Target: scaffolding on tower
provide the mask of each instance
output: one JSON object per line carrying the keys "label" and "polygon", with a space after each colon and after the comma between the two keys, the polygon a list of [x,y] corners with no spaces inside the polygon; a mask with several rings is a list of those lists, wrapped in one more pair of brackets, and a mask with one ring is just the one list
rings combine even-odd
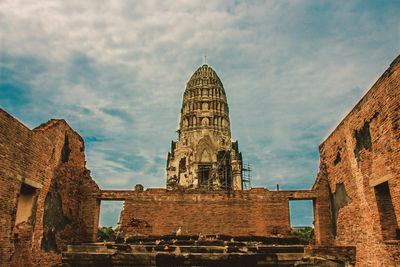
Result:
{"label": "scaffolding on tower", "polygon": [[243,190],[247,190],[251,189],[251,170],[252,172],[251,165],[248,163],[244,163],[242,169],[242,186]]}

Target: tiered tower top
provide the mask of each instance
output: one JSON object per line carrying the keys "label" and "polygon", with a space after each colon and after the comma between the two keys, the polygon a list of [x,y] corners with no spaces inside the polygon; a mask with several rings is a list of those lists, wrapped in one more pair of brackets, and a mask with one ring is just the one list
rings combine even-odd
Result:
{"label": "tiered tower top", "polygon": [[181,136],[185,136],[188,133],[195,131],[200,131],[203,129],[208,129],[225,136],[230,137],[230,131],[229,110],[225,91],[221,81],[216,73],[208,64],[204,63],[201,67],[198,68],[187,83],[183,98],[180,122],[180,132]]}
{"label": "tiered tower top", "polygon": [[215,71],[206,63],[206,62],[196,70],[187,83],[184,94],[180,118],[179,133],[179,140],[171,142],[171,151],[168,155],[167,164],[167,189],[181,189],[238,190],[242,189],[241,171],[242,169],[242,156],[238,149],[238,143],[231,140],[231,134],[229,117],[229,113],[225,91],[222,83]]}

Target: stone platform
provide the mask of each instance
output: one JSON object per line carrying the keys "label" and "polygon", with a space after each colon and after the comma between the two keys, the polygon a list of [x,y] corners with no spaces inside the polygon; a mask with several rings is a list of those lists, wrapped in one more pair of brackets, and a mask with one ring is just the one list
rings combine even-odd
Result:
{"label": "stone platform", "polygon": [[130,238],[121,242],[92,243],[69,245],[67,251],[63,252],[63,263],[67,266],[188,266],[295,266],[296,261],[301,261],[304,256],[304,245],[300,245],[297,238],[273,238],[250,236],[245,237],[217,236],[208,236],[200,238],[197,236],[164,236],[162,237],[140,237]]}

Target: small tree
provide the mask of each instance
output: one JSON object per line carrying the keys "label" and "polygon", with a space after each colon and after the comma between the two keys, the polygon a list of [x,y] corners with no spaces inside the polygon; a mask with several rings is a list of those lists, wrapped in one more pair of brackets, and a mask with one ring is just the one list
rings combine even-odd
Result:
{"label": "small tree", "polygon": [[294,229],[292,230],[292,234],[293,234],[299,238],[301,244],[309,244],[309,243],[312,238],[314,234],[314,228],[308,226],[303,228],[298,229]]}
{"label": "small tree", "polygon": [[98,241],[109,241],[113,240],[115,235],[114,236],[114,231],[111,226],[109,227],[99,227],[98,230]]}

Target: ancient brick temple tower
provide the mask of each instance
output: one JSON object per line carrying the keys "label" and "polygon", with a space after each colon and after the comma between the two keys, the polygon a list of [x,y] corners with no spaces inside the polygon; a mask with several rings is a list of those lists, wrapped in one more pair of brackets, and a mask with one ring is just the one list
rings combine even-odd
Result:
{"label": "ancient brick temple tower", "polygon": [[205,62],[202,66],[197,69],[188,82],[184,93],[179,128],[179,141],[172,141],[171,147],[171,151],[168,155],[167,164],[167,189],[211,189],[242,190],[242,156],[238,149],[238,141],[231,141],[231,135],[228,104],[224,88],[222,83],[215,71]]}

